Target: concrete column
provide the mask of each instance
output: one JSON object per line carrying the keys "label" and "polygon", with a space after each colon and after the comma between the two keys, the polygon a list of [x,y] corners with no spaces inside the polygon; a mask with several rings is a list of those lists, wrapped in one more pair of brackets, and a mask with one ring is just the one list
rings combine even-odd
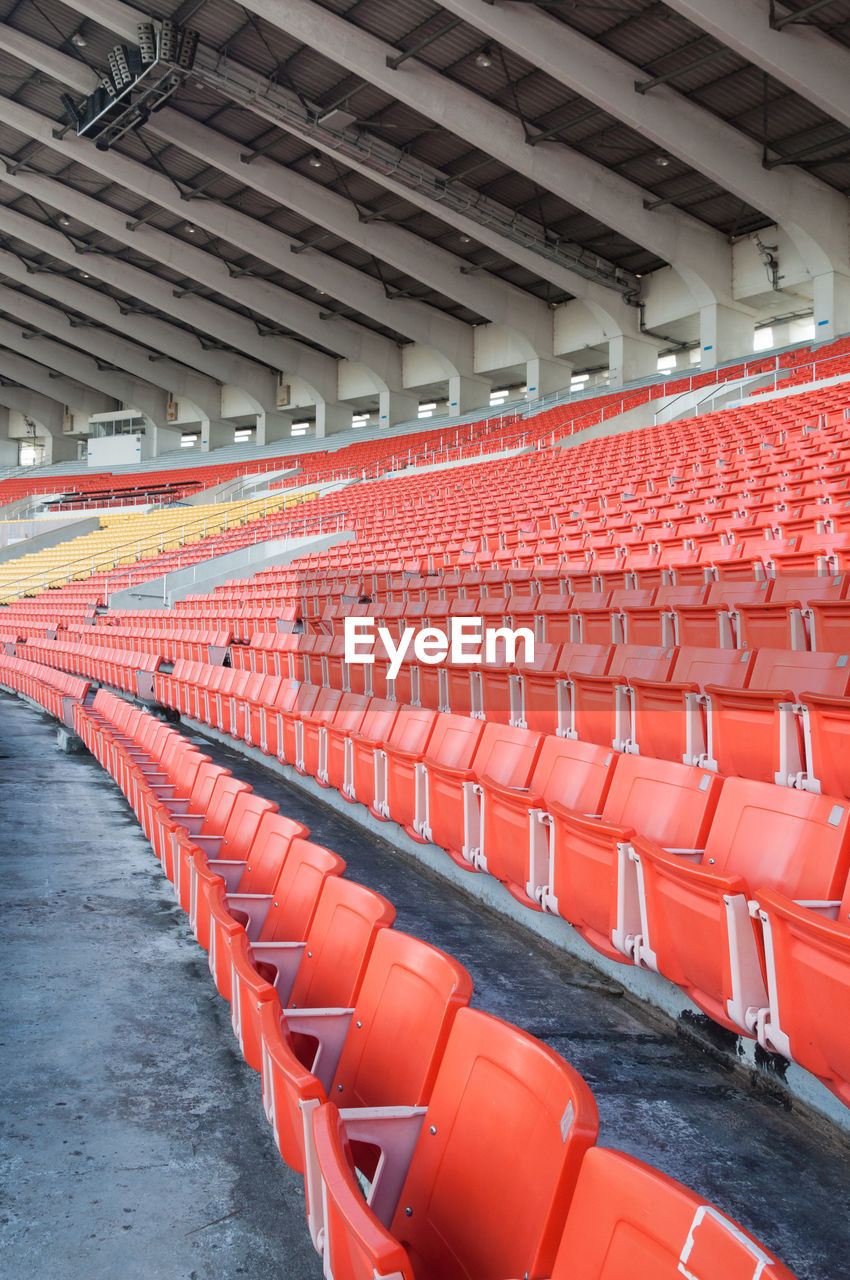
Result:
{"label": "concrete column", "polygon": [[657,345],[650,341],[628,336],[621,333],[614,336],[609,340],[609,366],[610,386],[619,387],[629,382],[653,376],[657,370]]}
{"label": "concrete column", "polygon": [[716,304],[700,308],[701,369],[705,370],[735,359],[751,358],[753,354],[754,319],[751,314]]}
{"label": "concrete column", "polygon": [[815,342],[831,341],[850,332],[850,276],[836,272],[831,272],[814,278],[814,302]]}
{"label": "concrete column", "polygon": [[167,452],[180,448],[182,432],[171,425],[165,425],[150,419],[146,428],[150,442],[150,457],[156,457]]}
{"label": "concrete column", "polygon": [[321,439],[351,429],[352,419],[352,408],[348,405],[323,401],[316,405],[315,434],[316,438]]}
{"label": "concrete column", "polygon": [[293,415],[290,411],[286,413],[271,409],[264,410],[257,415],[256,431],[256,446],[260,446],[290,438]]}
{"label": "concrete column", "polygon": [[9,440],[9,422],[10,412],[8,408],[0,405],[0,467],[14,467],[18,465],[18,440]]}
{"label": "concrete column", "polygon": [[208,452],[233,443],[233,435],[234,429],[231,423],[220,420],[206,418],[201,420],[201,451]]}
{"label": "concrete column", "polygon": [[569,389],[573,370],[572,364],[565,361],[556,361],[537,358],[526,361],[526,381],[527,387],[526,400],[535,401],[545,396]]}
{"label": "concrete column", "polygon": [[379,426],[383,428],[393,426],[399,423],[416,420],[418,415],[418,407],[419,401],[417,395],[388,389],[379,393]]}
{"label": "concrete column", "polygon": [[44,441],[45,445],[45,454],[44,458],[45,464],[50,464],[68,461],[76,461],[78,454],[78,437],[59,434],[46,433]]}
{"label": "concrete column", "polygon": [[448,411],[451,416],[466,414],[480,408],[489,409],[490,385],[486,380],[459,376],[453,376],[448,379]]}

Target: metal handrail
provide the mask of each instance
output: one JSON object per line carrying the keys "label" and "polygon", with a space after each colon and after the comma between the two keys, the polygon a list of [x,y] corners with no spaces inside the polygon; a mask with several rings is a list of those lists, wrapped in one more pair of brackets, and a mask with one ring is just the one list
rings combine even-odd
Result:
{"label": "metal handrail", "polygon": [[[93,576],[96,572],[116,567],[128,555],[130,547],[136,549],[135,560],[142,559],[142,549],[161,555],[166,550],[165,541],[174,542],[175,547],[183,546],[190,540],[200,540],[207,536],[208,516],[188,524],[185,520],[180,527],[180,537],[173,530],[163,530],[133,539],[105,551],[80,557],[66,565],[59,577],[47,582],[48,572],[43,570],[8,582],[0,582],[0,594],[19,597],[26,586],[56,587]],[[230,520],[231,511],[225,511],[223,524],[219,524],[210,534],[225,532],[232,527],[240,527],[254,519],[261,519],[269,514],[269,501],[275,510],[310,500],[311,494],[292,496],[283,491],[280,498],[255,499],[238,505],[243,508],[242,515]],[[188,539],[186,535],[194,533],[201,529],[197,539]],[[261,504],[263,509],[254,511],[248,510]]]}

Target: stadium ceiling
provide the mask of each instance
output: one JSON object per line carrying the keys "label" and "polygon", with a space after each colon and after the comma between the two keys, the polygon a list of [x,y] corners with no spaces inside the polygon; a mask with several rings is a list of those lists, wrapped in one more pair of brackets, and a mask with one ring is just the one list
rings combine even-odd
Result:
{"label": "stadium ceiling", "polygon": [[[23,262],[30,293],[59,273],[111,298],[121,319],[155,319],[206,333],[205,346],[272,368],[347,359],[387,371],[397,350],[415,342],[456,356],[447,372],[472,374],[470,334],[481,323],[510,323],[530,354],[553,358],[546,313],[575,297],[600,304],[615,316],[640,300],[649,277],[669,265],[678,271],[774,224],[794,226],[798,244],[823,246],[825,269],[843,270],[827,244],[850,186],[850,0],[666,0],[266,0],[157,0],[136,8],[116,0],[0,0],[0,249]],[[135,42],[137,23],[152,18],[190,26],[201,36],[195,65],[164,105],[101,151],[75,137],[66,105],[92,92],[117,42]],[[0,276],[9,289],[23,290],[0,258]],[[91,269],[109,257],[117,274]],[[72,308],[78,321],[86,308],[82,293]],[[177,315],[168,304],[175,296],[188,302]]]}

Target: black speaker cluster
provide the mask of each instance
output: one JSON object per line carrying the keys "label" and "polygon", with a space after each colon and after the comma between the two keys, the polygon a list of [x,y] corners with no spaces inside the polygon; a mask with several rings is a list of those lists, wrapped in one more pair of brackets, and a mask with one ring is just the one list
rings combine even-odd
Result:
{"label": "black speaker cluster", "polygon": [[136,128],[146,121],[151,112],[160,108],[194,64],[199,40],[198,32],[167,19],[159,23],[139,23],[137,30],[137,45],[116,44],[108,54],[108,70],[101,75],[98,87],[82,102],[74,102],[68,94],[62,94],[63,105],[78,134],[92,138],[100,149],[106,149],[129,129]]}

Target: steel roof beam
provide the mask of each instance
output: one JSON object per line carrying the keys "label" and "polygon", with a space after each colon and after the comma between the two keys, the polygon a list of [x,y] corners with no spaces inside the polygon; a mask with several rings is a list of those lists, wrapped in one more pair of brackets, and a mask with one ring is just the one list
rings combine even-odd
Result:
{"label": "steel roof beam", "polygon": [[[213,352],[204,348],[195,336],[155,315],[130,312],[121,302],[98,290],[57,273],[29,274],[25,260],[16,255],[0,249],[0,276],[26,286],[61,306],[88,317],[90,327],[115,331],[211,379],[238,387],[264,406],[274,405],[276,378],[269,370],[251,360],[220,349]],[[30,225],[27,235],[13,232],[42,252],[50,252],[42,246],[49,238],[40,236],[41,224],[27,219]],[[10,212],[0,207],[0,227],[8,229],[3,215]],[[79,328],[79,321],[68,318],[72,328]]]}
{"label": "steel roof beam", "polygon": [[[221,61],[216,53],[201,43],[194,73],[200,81],[211,85],[276,128],[282,129],[328,155],[338,155],[348,167],[376,182],[393,195],[420,208],[518,265],[550,281],[554,286],[586,302],[597,317],[613,333],[639,333],[638,311],[624,302],[616,290],[578,273],[569,266],[562,252],[548,245],[545,254],[514,239],[506,223],[504,231],[491,220],[482,219],[472,193],[466,213],[445,198],[450,192],[413,175],[405,182],[401,176],[408,167],[412,169],[410,156],[382,141],[380,145],[381,161],[353,141],[326,127],[318,127],[310,117],[309,107],[292,92],[231,59]],[[145,14],[118,0],[78,0],[77,10],[123,39],[134,40],[137,22],[147,19]]]}
{"label": "steel roof beam", "polygon": [[395,72],[385,62],[398,50],[309,0],[288,0],[284,9],[276,0],[248,0],[246,7],[346,69],[355,72],[375,86],[485,152],[669,262],[690,288],[696,303],[703,306],[721,301],[732,305],[731,254],[724,237],[687,214],[671,209],[649,213],[643,206],[644,192],[636,185],[576,151],[568,151],[555,142],[528,147],[523,123],[509,112],[414,59]]}
{"label": "steel roof beam", "polygon": [[[850,52],[815,26],[789,23],[778,30],[769,25],[767,7],[763,0],[672,0],[665,0],[669,7],[757,66],[841,123],[850,126],[850,95],[847,88],[850,77]],[[780,4],[783,15],[790,17],[794,11]]]}
{"label": "steel roof beam", "polygon": [[527,357],[552,354],[552,322],[547,305],[520,289],[487,275],[471,281],[460,273],[466,261],[398,226],[385,222],[365,222],[351,200],[270,159],[259,156],[247,165],[245,146],[168,107],[151,118],[146,130],[259,192],[412,277],[479,314],[519,333],[527,342]]}
{"label": "steel roof beam", "polygon": [[[117,371],[105,371],[97,360],[56,341],[42,338],[26,340],[22,337],[20,326],[6,319],[0,319],[0,344],[25,358],[28,364],[38,365],[102,393],[111,399],[137,408],[156,423],[164,423],[166,416],[167,394],[147,381],[129,376]],[[28,379],[22,376],[20,380],[30,386]]]}
{"label": "steel roof beam", "polygon": [[[812,276],[834,269],[845,270],[848,264],[847,199],[814,177],[796,168],[779,175],[763,168],[761,145],[670,88],[661,88],[668,75],[645,81],[639,68],[544,13],[507,0],[496,5],[483,0],[443,0],[446,7],[636,131],[777,222],[793,240]],[[652,86],[659,86],[651,95],[645,91]]]}
{"label": "steel roof beam", "polygon": [[[129,231],[124,214],[47,176],[5,176],[3,180],[51,207],[59,209],[160,264],[193,277],[197,285],[181,289],[146,270],[99,252],[85,252],[85,268],[88,274],[144,302],[165,315],[173,315],[198,332],[214,337],[275,369],[299,375],[320,399],[337,400],[338,361],[275,332],[259,332],[256,322],[217,303],[194,296],[198,288],[209,288],[287,328],[297,326],[302,316],[309,323],[313,306],[267,282],[234,277],[221,259],[149,226]],[[12,209],[0,207],[0,228],[68,264],[75,265],[80,251],[64,234]],[[384,374],[394,386],[401,386],[401,355],[392,347],[390,367],[384,362],[375,375],[382,387]]]}
{"label": "steel roof beam", "polygon": [[145,349],[106,330],[75,329],[66,315],[60,310],[0,283],[0,310],[23,322],[24,327],[37,330],[36,340],[46,336],[56,337],[66,344],[164,390],[172,392],[191,401],[201,411],[202,417],[217,421],[221,415],[221,384],[169,360],[158,362],[151,361]]}

